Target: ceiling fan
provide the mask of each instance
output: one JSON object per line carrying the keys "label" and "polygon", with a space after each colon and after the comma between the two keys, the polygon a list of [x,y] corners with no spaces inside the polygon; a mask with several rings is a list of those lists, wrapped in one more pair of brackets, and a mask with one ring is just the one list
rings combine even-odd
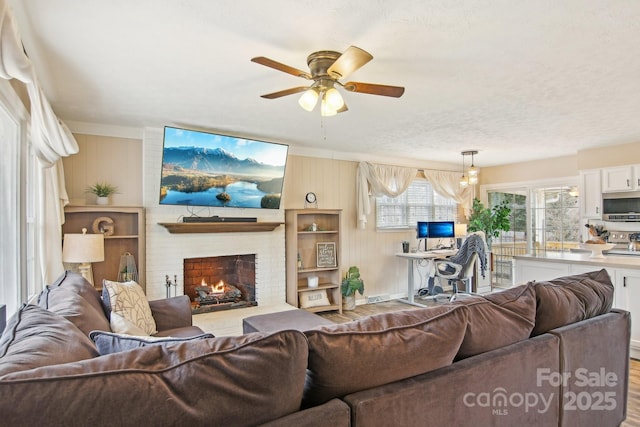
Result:
{"label": "ceiling fan", "polygon": [[342,86],[346,91],[394,97],[401,97],[404,92],[404,87],[357,82],[349,82],[343,83],[339,82],[374,58],[369,53],[355,46],[351,46],[343,53],[332,51],[320,51],[309,54],[307,61],[310,72],[303,71],[262,56],[252,58],[251,61],[295,76],[314,81],[310,86],[301,86],[267,94],[260,96],[267,99],[273,99],[297,93],[304,92],[299,101],[300,106],[308,111],[313,111],[319,97],[321,101],[321,115],[326,116],[331,116],[348,109],[340,93],[334,86]]}

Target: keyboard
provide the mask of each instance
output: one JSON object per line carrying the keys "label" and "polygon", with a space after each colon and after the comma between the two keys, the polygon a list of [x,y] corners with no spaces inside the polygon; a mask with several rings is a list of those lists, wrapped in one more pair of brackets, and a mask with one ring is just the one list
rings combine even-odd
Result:
{"label": "keyboard", "polygon": [[436,254],[452,253],[456,251],[452,249],[436,249],[434,250],[429,250],[428,252]]}

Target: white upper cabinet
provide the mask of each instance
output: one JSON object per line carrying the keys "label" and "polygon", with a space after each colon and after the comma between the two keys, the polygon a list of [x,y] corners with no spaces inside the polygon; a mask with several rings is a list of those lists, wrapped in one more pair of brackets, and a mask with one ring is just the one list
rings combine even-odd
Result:
{"label": "white upper cabinet", "polygon": [[581,215],[583,218],[594,219],[601,219],[602,215],[601,176],[601,169],[596,169],[594,170],[590,170],[580,171],[580,195]]}
{"label": "white upper cabinet", "polygon": [[638,167],[629,165],[630,166],[624,166],[604,168],[602,170],[602,193],[610,192],[633,191],[640,187],[638,184],[637,180],[640,180],[640,176],[637,176]]}

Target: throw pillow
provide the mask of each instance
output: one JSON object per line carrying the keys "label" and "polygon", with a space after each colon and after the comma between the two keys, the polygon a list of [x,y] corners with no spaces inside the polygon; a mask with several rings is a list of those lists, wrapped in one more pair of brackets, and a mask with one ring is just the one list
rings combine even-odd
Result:
{"label": "throw pillow", "polygon": [[598,271],[562,277],[548,281],[535,283],[534,287],[537,301],[535,326],[532,332],[532,337],[562,326],[590,318],[610,311],[613,301],[614,288],[607,271],[603,269]]}
{"label": "throw pillow", "polygon": [[330,305],[330,302],[327,295],[326,290],[319,290],[313,291],[300,293],[299,300],[300,298],[300,308],[308,308],[321,306]]}
{"label": "throw pillow", "polygon": [[100,355],[103,355],[120,352],[150,345],[166,345],[180,343],[188,341],[205,339],[216,337],[209,333],[201,334],[196,336],[179,338],[180,337],[159,337],[137,336],[100,331],[93,331],[90,335],[96,346]]}
{"label": "throw pillow", "polygon": [[[111,310],[111,328],[113,332],[120,333],[132,333],[135,335],[152,335],[157,332],[156,325],[147,299],[141,287],[135,281],[123,282],[115,282],[104,280],[103,285],[108,291]],[[122,322],[123,318],[127,322]],[[144,332],[141,334],[139,330]]]}
{"label": "throw pillow", "polygon": [[46,287],[41,293],[38,301],[38,305],[43,308],[62,316],[71,322],[88,336],[91,331],[96,330],[102,330],[107,331],[111,330],[109,322],[101,306],[96,304],[89,299],[83,297],[82,293],[78,293],[77,288],[68,286],[58,287],[52,285]]}
{"label": "throw pillow", "polygon": [[419,375],[451,364],[460,347],[465,333],[468,320],[468,308],[464,306],[443,305],[435,307],[381,314],[342,324],[319,327],[305,331],[309,346],[309,356],[303,404],[304,408],[318,405],[337,397],[341,397],[359,390],[370,388]]}
{"label": "throw pillow", "polygon": [[536,299],[532,284],[525,284],[507,290],[484,296],[472,296],[459,298],[452,304],[468,306],[469,312],[469,320],[464,339],[456,358],[461,359],[509,345],[524,340],[528,339],[534,327],[536,311]]}
{"label": "throw pillow", "polygon": [[39,367],[78,361],[93,358],[98,356],[95,346],[87,336],[64,317],[35,305],[29,305],[25,304],[10,318],[0,340],[0,377],[6,374],[19,371],[23,371]]}

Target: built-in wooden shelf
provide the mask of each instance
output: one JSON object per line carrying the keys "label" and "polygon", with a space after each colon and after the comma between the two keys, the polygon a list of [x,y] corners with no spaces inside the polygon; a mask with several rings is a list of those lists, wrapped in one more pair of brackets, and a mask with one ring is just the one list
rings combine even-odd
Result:
{"label": "built-in wooden shelf", "polygon": [[284,223],[282,222],[204,222],[200,223],[158,223],[173,234],[180,233],[216,233],[239,232],[261,232],[272,231]]}

